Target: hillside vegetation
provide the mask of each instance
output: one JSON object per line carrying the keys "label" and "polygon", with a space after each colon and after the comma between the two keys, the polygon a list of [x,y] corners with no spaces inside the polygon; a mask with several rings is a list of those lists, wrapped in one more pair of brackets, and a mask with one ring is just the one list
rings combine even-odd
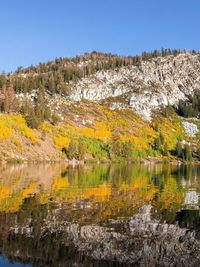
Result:
{"label": "hillside vegetation", "polygon": [[[188,151],[187,154],[181,154],[186,147],[184,143],[180,142],[184,140],[193,144],[194,150],[198,150],[198,145],[197,138],[187,137],[185,133],[179,117],[173,112],[167,117],[161,114],[157,114],[155,118],[151,123],[144,121],[130,110],[110,110],[107,106],[101,105],[88,101],[83,101],[69,106],[66,119],[53,124],[48,121],[41,122],[37,129],[33,129],[28,126],[24,118],[19,114],[0,114],[0,151],[1,159],[5,159],[9,161],[16,160],[20,161],[23,160],[49,160],[53,161],[60,160],[73,159],[89,161],[117,161],[126,160],[130,161],[152,157],[157,157],[165,159],[173,159],[177,156],[190,160],[192,151]],[[177,153],[177,147],[178,143],[180,146]]]}
{"label": "hillside vegetation", "polygon": [[[199,55],[194,51],[189,54],[180,51],[164,49],[160,52],[156,51],[149,53],[144,52],[141,56],[131,57],[123,57],[95,52],[71,59],[61,58],[54,61],[25,69],[20,68],[14,73],[0,75],[0,159],[9,161],[48,160],[54,161],[58,160],[99,161],[131,161],[141,159],[154,158],[166,160],[180,159],[184,160],[199,159],[199,124],[198,120],[187,118],[191,116],[199,117],[199,95],[197,90],[185,100],[180,100],[177,106],[165,104],[161,104],[159,109],[155,109],[150,120],[144,120],[138,111],[130,101],[137,103],[133,99],[137,90],[138,100],[143,101],[141,97],[145,97],[143,91],[153,95],[149,103],[155,103],[154,95],[160,99],[161,89],[165,84],[164,75],[169,75],[169,70],[173,68],[173,74],[179,82],[184,77],[182,73],[178,79],[175,70],[180,68],[181,64],[193,71],[193,62],[198,63]],[[118,87],[110,90],[117,90],[121,87],[119,96],[103,97],[102,85],[95,83],[97,75],[108,87],[113,73],[116,77],[112,79]],[[96,91],[91,92],[100,94],[100,99],[96,101],[94,93],[92,101],[81,98],[78,102],[72,98],[81,90],[88,90],[92,84]],[[145,82],[147,69],[153,83],[141,83],[134,77],[143,75]],[[160,83],[157,89],[154,80],[154,71],[159,72],[159,66],[163,69],[159,79]],[[112,106],[113,100],[123,105]],[[123,86],[133,86],[137,87],[130,89]],[[126,98],[131,91],[131,100]],[[144,110],[142,105],[139,110]],[[163,72],[167,68],[167,74]],[[123,79],[119,77],[123,74]],[[133,70],[131,66],[135,66]]]}
{"label": "hillside vegetation", "polygon": [[[152,52],[143,52],[141,56],[122,56],[103,53],[98,52],[94,51],[91,53],[87,53],[83,55],[72,58],[58,58],[54,61],[50,61],[46,63],[41,63],[37,66],[32,66],[27,68],[19,67],[16,72],[5,75],[0,75],[0,88],[6,83],[12,83],[13,86],[16,93],[23,93],[30,92],[35,89],[39,88],[42,83],[45,89],[52,94],[56,93],[61,94],[68,95],[70,90],[68,83],[76,81],[81,78],[89,76],[101,70],[106,70],[119,68],[123,66],[127,66],[131,65],[136,66],[140,65],[144,61],[148,61],[152,59],[160,56],[165,57],[171,55],[175,56],[183,52],[177,49],[172,50],[168,49],[162,49],[162,51],[156,50]],[[197,52],[193,51],[194,55]]]}

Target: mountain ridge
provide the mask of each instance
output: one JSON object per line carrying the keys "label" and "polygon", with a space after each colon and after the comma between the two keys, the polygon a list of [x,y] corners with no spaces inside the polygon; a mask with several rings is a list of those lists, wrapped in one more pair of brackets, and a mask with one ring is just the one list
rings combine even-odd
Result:
{"label": "mountain ridge", "polygon": [[[8,80],[14,80],[14,87],[16,92],[30,92],[34,89],[39,88],[39,84],[43,82],[46,92],[53,94],[57,94],[68,97],[72,100],[79,101],[82,99],[86,99],[94,101],[103,101],[104,104],[108,104],[113,108],[130,108],[143,118],[147,120],[151,120],[151,111],[162,106],[177,105],[179,100],[187,100],[188,95],[193,95],[195,90],[199,90],[200,86],[198,75],[200,75],[200,57],[198,52],[190,52],[175,50],[172,52],[164,48],[161,52],[157,51],[150,53],[144,52],[141,56],[127,57],[94,52],[73,58],[63,58],[33,67],[22,69],[8,76]],[[51,71],[49,74],[49,68],[52,68],[56,76],[54,77]],[[37,73],[39,68],[41,73]],[[46,72],[41,72],[43,68]],[[67,65],[72,63],[72,66]],[[55,66],[56,64],[61,67]]]}
{"label": "mountain ridge", "polygon": [[[177,159],[184,160],[199,159],[199,136],[200,124],[198,118],[200,112],[199,108],[200,96],[200,54],[195,52],[161,50],[150,53],[144,53],[139,57],[124,58],[95,52],[86,56],[73,59],[72,66],[70,60],[60,59],[54,62],[24,70],[20,69],[15,73],[0,76],[0,105],[1,109],[0,120],[0,127],[5,134],[0,135],[0,159],[18,158],[23,160],[32,159],[54,160],[58,159],[95,160],[132,160],[153,157],[172,160]],[[93,58],[93,64],[88,69],[88,58]],[[188,118],[191,114],[195,114],[195,118]]]}
{"label": "mountain ridge", "polygon": [[[195,90],[199,90],[200,86],[199,78],[200,76],[200,55],[192,55],[189,53],[185,53],[175,56],[177,57],[169,56],[163,58],[159,57],[147,62],[141,62],[141,66],[132,66],[122,67],[116,70],[100,71],[93,75],[79,80],[72,90],[71,98],[75,100],[79,100],[82,98],[88,99],[94,101],[103,100],[109,98],[113,98],[124,95],[128,103],[125,107],[131,108],[145,119],[150,120],[151,118],[151,111],[161,106],[177,105],[179,100],[187,100],[187,96],[194,94]],[[113,101],[115,109],[123,107],[123,97],[122,100],[117,102]],[[112,103],[112,99],[108,100]]]}

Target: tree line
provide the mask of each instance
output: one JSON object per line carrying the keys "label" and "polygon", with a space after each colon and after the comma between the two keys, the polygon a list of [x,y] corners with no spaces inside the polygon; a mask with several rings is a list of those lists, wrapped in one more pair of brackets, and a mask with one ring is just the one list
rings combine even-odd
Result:
{"label": "tree line", "polygon": [[176,107],[176,111],[179,115],[187,118],[192,117],[199,118],[200,116],[200,91],[195,91],[193,95],[188,96],[188,100],[186,101],[180,100],[177,109]]}
{"label": "tree line", "polygon": [[[171,55],[175,56],[186,51],[182,51],[177,49],[162,49],[161,51],[155,50],[152,52],[144,52],[139,56],[121,56],[103,53],[96,52],[96,51],[72,58],[58,58],[54,61],[52,61],[45,63],[40,63],[39,65],[26,68],[19,67],[16,72],[7,74],[0,75],[0,89],[3,85],[8,82],[13,86],[15,93],[25,93],[30,92],[34,89],[38,89],[41,84],[50,94],[68,95],[70,91],[70,82],[75,82],[79,79],[88,76],[97,72],[97,71],[104,70],[115,69],[123,66],[127,66],[132,65],[136,66],[140,65],[142,61],[147,61],[157,57],[163,57]],[[198,53],[193,51],[190,53]]]}
{"label": "tree line", "polygon": [[10,113],[21,113],[24,117],[25,118],[28,125],[29,126],[33,128],[38,128],[41,122],[45,121],[46,120],[52,120],[52,122],[55,122],[54,117],[51,113],[50,108],[49,110],[48,103],[46,97],[45,89],[41,84],[34,99],[24,98],[22,102],[20,102],[16,96],[16,94],[13,85],[8,83],[9,84],[3,84],[2,88],[0,92],[0,112],[3,113],[9,114]]}

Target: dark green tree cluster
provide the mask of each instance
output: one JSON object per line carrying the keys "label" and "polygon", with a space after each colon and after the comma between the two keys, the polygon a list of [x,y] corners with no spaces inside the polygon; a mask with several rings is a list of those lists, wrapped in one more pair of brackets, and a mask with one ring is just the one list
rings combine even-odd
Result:
{"label": "dark green tree cluster", "polygon": [[110,146],[110,154],[111,158],[123,158],[127,160],[131,160],[133,157],[133,150],[134,152],[133,144],[132,142],[128,140],[129,141],[121,141],[119,137],[117,135],[115,138],[114,136]]}
{"label": "dark green tree cluster", "polygon": [[85,155],[87,152],[87,146],[85,142],[81,139],[79,140],[71,140],[68,148],[63,148],[63,150],[62,150],[66,155],[68,159],[73,160],[71,159],[83,160],[85,159]]}
{"label": "dark green tree cluster", "polygon": [[105,160],[109,159],[114,160],[120,159],[128,160],[128,161],[133,159],[133,150],[134,152],[133,143],[130,141],[122,141],[116,138],[109,144],[102,141],[91,138],[85,137],[81,137],[83,138],[72,140],[74,139],[71,140],[69,145],[66,149],[64,146],[62,150],[68,159],[72,160],[73,158],[79,160],[84,160],[88,158],[88,157],[94,159],[105,159]]}
{"label": "dark green tree cluster", "polygon": [[68,147],[63,147],[62,152],[66,155],[68,159],[73,160],[71,159],[84,160],[88,158],[93,159],[99,160],[106,159],[110,158],[109,157],[109,148],[108,144],[100,140],[95,139],[87,137],[82,137],[78,139],[72,139],[70,142]]}
{"label": "dark green tree cluster", "polygon": [[179,115],[185,117],[189,118],[190,117],[194,117],[199,118],[200,116],[200,92],[198,91],[196,91],[193,96],[188,96],[188,101],[186,101],[180,100],[178,106],[177,110],[176,110]]}
{"label": "dark green tree cluster", "polygon": [[183,160],[190,161],[192,160],[193,156],[193,150],[191,146],[192,145],[186,144],[183,145],[179,140],[176,145],[175,152],[176,156],[181,159]]}
{"label": "dark green tree cluster", "polygon": [[49,108],[47,104],[47,101],[45,95],[45,90],[43,86],[40,86],[36,99],[35,98],[34,103],[31,103],[30,100],[26,99],[24,101],[21,108],[21,112],[25,118],[28,125],[33,128],[38,128],[41,123],[45,120],[49,120],[51,117],[51,113]]}
{"label": "dark green tree cluster", "polygon": [[175,56],[183,52],[187,52],[185,51],[186,50],[182,51],[179,49],[172,49],[174,50],[162,48],[161,51],[157,50],[151,51],[153,52],[148,52],[144,51],[141,56],[141,58],[143,61],[150,60],[153,58],[159,57],[162,56],[160,57],[165,57],[170,55],[174,55]]}
{"label": "dark green tree cluster", "polygon": [[167,144],[164,139],[164,136],[160,133],[158,137],[155,140],[153,145],[153,149],[160,152],[163,156],[167,156],[168,154],[168,149]]}

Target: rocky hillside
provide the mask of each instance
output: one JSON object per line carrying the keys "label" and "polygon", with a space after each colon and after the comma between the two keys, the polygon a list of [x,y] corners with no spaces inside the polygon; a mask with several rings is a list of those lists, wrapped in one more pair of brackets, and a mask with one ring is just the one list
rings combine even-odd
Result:
{"label": "rocky hillside", "polygon": [[[99,160],[118,160],[122,158],[128,160],[151,157],[177,158],[189,160],[193,157],[200,159],[199,133],[200,125],[198,117],[200,113],[199,105],[200,101],[200,54],[196,52],[186,52],[162,50],[162,52],[144,53],[139,57],[122,57],[99,53],[95,52],[71,59],[61,59],[25,69],[21,68],[14,73],[0,76],[0,107],[1,111],[0,120],[0,159],[18,158],[24,160],[54,160],[58,159]],[[196,114],[194,118],[190,118],[190,114]],[[188,115],[181,117],[180,113]]]}
{"label": "rocky hillside", "polygon": [[80,79],[77,83],[71,85],[71,91],[70,98],[74,100],[80,100],[83,98],[95,101],[103,101],[110,104],[114,108],[131,108],[145,119],[150,120],[152,112],[155,108],[171,105],[177,105],[179,100],[186,100],[188,95],[193,94],[195,90],[200,90],[200,54],[195,55],[188,53],[183,53],[176,56],[171,55],[166,57],[159,57],[146,62],[141,62],[140,66],[128,66],[106,71],[100,71],[89,77]]}
{"label": "rocky hillside", "polygon": [[[66,58],[61,58],[54,61],[25,69],[21,68],[16,72],[7,76],[6,79],[14,84],[15,91],[19,94],[30,93],[34,90],[37,90],[42,83],[46,91],[54,98],[59,95],[75,101],[83,99],[94,101],[102,102],[114,108],[130,108],[135,111],[146,120],[151,120],[152,111],[160,107],[171,105],[177,105],[179,100],[186,100],[189,95],[191,95],[200,88],[200,54],[197,52],[181,52],[177,50],[173,51],[164,50],[161,52],[155,51],[152,53],[144,53],[140,56],[132,57],[125,57],[109,54],[94,52],[70,59]],[[4,77],[0,76],[0,88]]]}

